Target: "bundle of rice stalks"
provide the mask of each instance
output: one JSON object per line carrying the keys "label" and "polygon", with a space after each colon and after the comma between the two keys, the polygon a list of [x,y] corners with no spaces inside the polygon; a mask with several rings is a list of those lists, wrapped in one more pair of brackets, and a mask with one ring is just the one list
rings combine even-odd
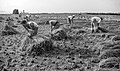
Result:
{"label": "bundle of rice stalks", "polygon": [[65,39],[67,39],[67,36],[66,31],[65,33],[62,29],[60,32],[59,30],[56,34],[52,34],[51,39],[58,41]]}
{"label": "bundle of rice stalks", "polygon": [[27,36],[28,37],[24,37],[21,41],[21,45],[20,49],[23,51],[26,51],[29,47],[33,45],[33,43],[34,43],[32,39]]}
{"label": "bundle of rice stalks", "polygon": [[74,53],[79,54],[79,57],[82,58],[88,58],[94,55],[94,52],[92,50],[88,49],[81,48],[74,51],[71,51],[71,53],[72,53],[76,54]]}
{"label": "bundle of rice stalks", "polygon": [[8,30],[17,31],[13,28],[17,28],[17,26],[13,25],[8,26],[10,25],[5,25],[5,26],[4,30]]}
{"label": "bundle of rice stalks", "polygon": [[118,41],[120,41],[120,36],[117,35],[113,37],[112,40],[113,42]]}
{"label": "bundle of rice stalks", "polygon": [[98,27],[97,31],[96,29],[97,32],[107,33],[110,32],[106,29],[101,27]]}
{"label": "bundle of rice stalks", "polygon": [[108,45],[104,45],[102,48],[102,51],[109,49],[120,49],[120,45],[118,44],[106,44]]}
{"label": "bundle of rice stalks", "polygon": [[112,57],[120,57],[120,49],[111,49],[113,50],[109,49],[104,51],[99,55],[100,60],[101,59],[106,59]]}
{"label": "bundle of rice stalks", "polygon": [[86,33],[87,31],[83,29],[81,29],[77,31],[76,34]]}
{"label": "bundle of rice stalks", "polygon": [[17,30],[10,26],[6,25],[4,30],[2,32],[2,36],[9,35],[19,34],[21,33],[17,31]]}
{"label": "bundle of rice stalks", "polygon": [[16,31],[17,32],[13,31],[2,31],[1,37],[2,36],[13,35],[20,34],[20,33]]}
{"label": "bundle of rice stalks", "polygon": [[120,49],[120,45],[116,45],[113,47],[110,48],[112,49]]}
{"label": "bundle of rice stalks", "polygon": [[11,35],[19,34],[21,33],[10,31],[2,31],[2,34],[0,35],[4,36]]}
{"label": "bundle of rice stalks", "polygon": [[103,59],[104,60],[100,61],[99,66],[101,68],[115,68],[119,69],[120,59],[120,58],[112,57],[111,58]]}
{"label": "bundle of rice stalks", "polygon": [[111,49],[113,47],[117,45],[113,43],[104,43],[106,44],[102,44],[101,51],[108,50],[106,49]]}
{"label": "bundle of rice stalks", "polygon": [[54,46],[53,45],[53,41],[52,43],[51,39],[47,40],[45,40],[39,43],[32,45],[33,46],[29,49],[31,50],[28,50],[29,55],[34,55],[38,56],[46,52],[53,50]]}

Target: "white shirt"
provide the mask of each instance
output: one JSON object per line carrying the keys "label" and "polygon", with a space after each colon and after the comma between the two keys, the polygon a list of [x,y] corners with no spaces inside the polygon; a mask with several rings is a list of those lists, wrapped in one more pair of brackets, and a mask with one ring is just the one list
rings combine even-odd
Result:
{"label": "white shirt", "polygon": [[38,28],[38,24],[37,23],[33,21],[30,21],[26,23],[29,25],[29,29],[33,29]]}
{"label": "white shirt", "polygon": [[69,19],[73,19],[75,17],[73,16],[68,16]]}
{"label": "white shirt", "polygon": [[57,25],[55,24],[59,21],[55,20],[50,20],[49,22],[52,26]]}
{"label": "white shirt", "polygon": [[101,18],[99,17],[92,17],[91,20],[93,23],[100,23],[101,22]]}

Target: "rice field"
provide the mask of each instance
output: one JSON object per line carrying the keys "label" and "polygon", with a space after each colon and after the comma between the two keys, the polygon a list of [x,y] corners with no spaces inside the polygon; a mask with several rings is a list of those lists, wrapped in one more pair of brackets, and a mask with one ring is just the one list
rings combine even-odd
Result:
{"label": "rice field", "polygon": [[[17,20],[18,15],[14,15],[12,14],[8,15],[2,14],[0,16],[0,71],[120,71],[120,38],[119,34],[120,26],[120,16],[118,15],[98,15],[100,16],[104,18],[104,19],[101,23],[101,27],[102,27],[112,32],[108,33],[90,33],[90,30],[87,28],[90,28],[90,18],[93,16],[99,16],[97,15],[93,15],[81,14],[83,15],[76,14],[76,18],[74,19],[74,23],[72,27],[72,32],[69,33],[70,38],[67,39],[65,43],[66,47],[63,45],[62,41],[58,41],[49,39],[45,39],[41,36],[45,36],[48,37],[49,35],[50,29],[50,25],[44,23],[48,20],[55,19],[62,23],[67,23],[66,20],[67,16],[72,14],[34,14],[33,15],[33,17],[30,19],[38,23],[39,27],[39,31],[37,36],[34,37],[37,39],[38,43],[35,43],[30,39],[28,37],[24,44],[21,43],[24,42],[24,39],[27,35],[27,31],[20,25],[18,21],[22,19],[18,18]],[[21,32],[19,34],[13,33],[3,34],[2,31],[4,30],[4,26],[7,21],[6,22],[7,17],[12,17],[13,21],[10,23],[13,23],[18,26],[14,29],[19,32]],[[34,16],[35,15],[37,15],[37,17]]]}

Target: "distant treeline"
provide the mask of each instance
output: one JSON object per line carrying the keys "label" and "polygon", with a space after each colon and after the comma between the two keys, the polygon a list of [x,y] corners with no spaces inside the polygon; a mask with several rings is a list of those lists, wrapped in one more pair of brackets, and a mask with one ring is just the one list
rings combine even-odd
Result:
{"label": "distant treeline", "polygon": [[35,14],[40,15],[40,14],[44,15],[42,14],[48,15],[46,14],[53,15],[53,14],[56,15],[54,14],[59,15],[64,15],[62,14],[70,15],[74,15],[72,14],[76,15],[80,14],[79,15],[83,14],[92,15],[120,15],[120,13],[32,13],[30,14]]}
{"label": "distant treeline", "polygon": [[94,15],[120,15],[120,13],[80,13],[83,14]]}
{"label": "distant treeline", "polygon": [[[82,14],[91,15],[120,15],[120,13],[30,13],[28,14],[35,15],[74,15],[72,14],[77,15],[84,15]],[[13,15],[11,14],[0,14],[1,15]]]}

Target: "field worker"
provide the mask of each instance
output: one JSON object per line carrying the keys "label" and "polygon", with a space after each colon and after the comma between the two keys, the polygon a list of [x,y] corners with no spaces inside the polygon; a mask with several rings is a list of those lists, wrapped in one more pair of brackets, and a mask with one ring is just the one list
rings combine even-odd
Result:
{"label": "field worker", "polygon": [[67,32],[70,31],[71,31],[71,25],[70,24],[66,24],[60,23],[60,24],[59,28],[55,29],[52,29],[54,30],[50,33],[54,36],[55,35],[59,35],[57,34],[62,35],[62,37],[66,37],[67,36]]}
{"label": "field worker", "polygon": [[75,17],[75,15],[71,15],[73,16],[68,16],[67,21],[67,23],[72,24],[74,23],[73,20]]}
{"label": "field worker", "polygon": [[27,15],[23,18],[26,19],[28,21],[29,21],[31,16],[29,15]]}
{"label": "field worker", "polygon": [[95,32],[97,32],[99,30],[101,21],[104,19],[100,17],[92,17],[91,20],[91,27],[92,33]]}
{"label": "field worker", "polygon": [[71,31],[71,25],[70,24],[66,24],[60,23],[60,25],[59,29],[63,30],[66,34],[68,31]]}
{"label": "field worker", "polygon": [[38,31],[38,27],[37,23],[36,23],[32,21],[27,22],[26,20],[23,20],[21,23],[26,30],[27,30],[29,34],[28,37],[32,39],[33,39],[33,36],[37,35]]}
{"label": "field worker", "polygon": [[65,42],[67,38],[67,34],[71,29],[71,25],[69,24],[63,24],[61,22],[59,28],[55,29],[51,32],[51,35],[52,39],[57,40],[62,40],[62,42],[65,48],[66,46]]}
{"label": "field worker", "polygon": [[52,29],[56,29],[60,27],[60,23],[56,20],[50,20],[49,23],[51,28],[51,32],[54,30]]}

